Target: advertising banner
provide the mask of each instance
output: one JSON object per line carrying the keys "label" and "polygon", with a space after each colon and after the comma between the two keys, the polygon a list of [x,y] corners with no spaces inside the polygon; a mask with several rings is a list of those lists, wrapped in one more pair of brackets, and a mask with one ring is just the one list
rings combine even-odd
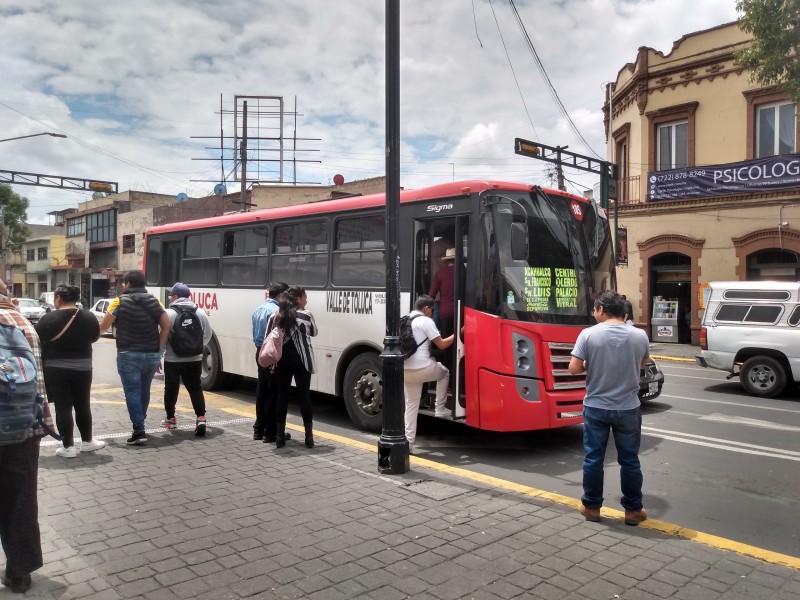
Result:
{"label": "advertising banner", "polygon": [[681,199],[778,190],[800,187],[800,154],[785,154],[735,163],[693,167],[670,170],[649,172],[648,176],[647,197],[648,201],[682,200]]}

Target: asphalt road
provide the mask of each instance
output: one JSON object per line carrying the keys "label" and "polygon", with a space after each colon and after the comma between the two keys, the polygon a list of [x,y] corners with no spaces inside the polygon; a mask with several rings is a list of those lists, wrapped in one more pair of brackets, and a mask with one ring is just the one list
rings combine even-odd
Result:
{"label": "asphalt road", "polygon": [[[644,407],[642,459],[644,477],[645,506],[654,518],[687,528],[800,558],[800,530],[796,516],[800,511],[800,395],[796,390],[778,399],[763,400],[744,395],[736,380],[726,381],[724,373],[706,370],[691,364],[663,361],[661,367],[667,377],[662,396]],[[419,456],[544,490],[578,498],[581,493],[582,427],[571,427],[552,431],[503,434],[479,431],[454,423],[421,416],[418,435]],[[377,442],[378,436],[355,430],[341,402],[328,396],[314,395],[315,421],[320,429],[357,439]],[[117,382],[113,339],[102,338],[95,350],[95,381],[112,384]],[[606,504],[619,509],[619,482],[615,451],[610,447],[606,462]],[[214,397],[252,405],[255,389],[253,381],[245,381],[239,389],[209,396],[209,419],[213,419]],[[151,413],[147,424],[152,427],[160,418],[160,412]],[[289,406],[296,422],[301,422],[295,405]]]}

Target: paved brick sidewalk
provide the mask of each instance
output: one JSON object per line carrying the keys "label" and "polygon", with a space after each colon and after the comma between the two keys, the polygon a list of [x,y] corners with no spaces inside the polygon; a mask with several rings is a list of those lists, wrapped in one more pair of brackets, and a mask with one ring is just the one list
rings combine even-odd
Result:
{"label": "paved brick sidewalk", "polygon": [[[54,446],[43,446],[40,462],[40,518],[45,546],[45,566],[34,575],[34,585],[26,597],[56,599],[213,599],[262,598],[489,599],[527,598],[587,600],[684,599],[796,600],[800,595],[800,572],[615,521],[588,524],[573,510],[550,502],[484,486],[414,465],[410,474],[398,478],[377,475],[376,453],[319,437],[313,451],[292,439],[283,450],[251,440],[250,420],[210,412],[208,437],[195,439],[191,429],[156,433],[144,447],[126,447],[129,423],[123,404],[94,404],[96,434],[109,440],[108,448],[69,461],[53,456]],[[151,426],[161,420],[161,411],[153,410],[148,421]],[[18,597],[0,587],[0,598]]]}

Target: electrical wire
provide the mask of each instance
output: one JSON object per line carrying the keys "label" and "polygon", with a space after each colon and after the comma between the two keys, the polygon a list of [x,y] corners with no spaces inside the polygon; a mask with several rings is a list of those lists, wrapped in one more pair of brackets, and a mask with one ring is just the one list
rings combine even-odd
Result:
{"label": "electrical wire", "polygon": [[524,109],[533,132],[535,141],[539,139],[534,125],[523,94],[506,45],[492,2],[492,0],[489,0],[489,5],[491,9],[506,56],[519,94],[523,104]]}
{"label": "electrical wire", "polygon": [[572,131],[587,149],[599,159],[603,160],[593,149],[585,139],[571,118],[553,85],[535,48],[516,7],[513,0],[507,0],[510,6],[531,54],[540,73],[553,100],[566,120]]}

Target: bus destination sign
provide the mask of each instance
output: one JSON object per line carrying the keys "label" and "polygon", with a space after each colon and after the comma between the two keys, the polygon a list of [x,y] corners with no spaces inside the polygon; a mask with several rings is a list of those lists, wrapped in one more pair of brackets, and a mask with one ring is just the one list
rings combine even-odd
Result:
{"label": "bus destination sign", "polygon": [[575,269],[569,268],[534,267],[524,267],[524,293],[527,312],[547,312],[552,304],[550,299],[554,297],[554,304],[556,308],[577,308],[578,282]]}

